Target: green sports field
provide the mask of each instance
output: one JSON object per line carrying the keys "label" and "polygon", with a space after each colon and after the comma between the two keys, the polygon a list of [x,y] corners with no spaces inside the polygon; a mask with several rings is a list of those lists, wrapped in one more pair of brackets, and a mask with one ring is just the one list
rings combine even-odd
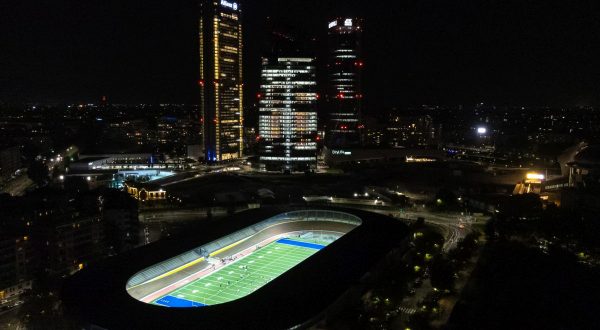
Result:
{"label": "green sports field", "polygon": [[287,271],[312,255],[329,243],[295,238],[287,238],[273,242],[261,248],[241,259],[235,261],[201,278],[187,284],[154,301],[154,304],[170,307],[199,307],[224,303],[238,299],[251,293]]}

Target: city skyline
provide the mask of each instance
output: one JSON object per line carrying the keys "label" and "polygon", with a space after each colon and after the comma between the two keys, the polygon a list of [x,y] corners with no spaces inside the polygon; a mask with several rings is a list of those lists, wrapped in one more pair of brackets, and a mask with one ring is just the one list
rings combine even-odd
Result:
{"label": "city skyline", "polygon": [[198,0],[180,1],[57,0],[50,2],[5,0],[0,5],[0,329],[348,329],[598,329],[600,261],[600,122],[600,5],[593,2],[537,2],[517,0],[459,2],[435,0],[401,1]]}
{"label": "city skyline", "polygon": [[[476,103],[550,105],[598,105],[598,89],[594,83],[598,73],[598,36],[592,33],[599,23],[594,19],[599,9],[590,4],[549,2],[542,4],[521,3],[516,1],[490,4],[386,3],[371,6],[365,3],[316,3],[306,6],[296,0],[282,4],[268,1],[254,4],[245,13],[244,20],[250,22],[245,34],[250,37],[246,54],[247,98],[258,92],[262,35],[267,17],[278,17],[315,35],[323,45],[326,31],[323,27],[332,17],[360,14],[367,22],[365,52],[365,112],[376,112],[380,108],[408,104],[472,104]],[[11,103],[28,102],[93,102],[105,95],[114,103],[198,103],[195,50],[196,23],[192,4],[167,4],[150,1],[143,4],[132,3],[125,5],[109,1],[80,4],[64,0],[49,6],[38,4],[20,4],[3,8],[3,37],[8,50],[1,55],[0,100]],[[287,5],[294,10],[281,10]],[[323,60],[323,54],[318,54],[318,60]]]}

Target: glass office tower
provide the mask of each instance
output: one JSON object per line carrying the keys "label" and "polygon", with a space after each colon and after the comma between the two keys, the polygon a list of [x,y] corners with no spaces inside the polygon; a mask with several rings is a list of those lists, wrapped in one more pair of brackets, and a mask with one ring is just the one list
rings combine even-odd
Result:
{"label": "glass office tower", "polygon": [[317,164],[316,150],[317,118],[316,103],[317,99],[316,86],[316,69],[313,58],[301,57],[276,57],[272,58],[264,58],[262,64],[259,118],[259,146],[260,151],[259,160],[266,170],[287,172],[302,171],[315,171]]}
{"label": "glass office tower", "polygon": [[239,159],[243,153],[243,91],[242,68],[242,38],[241,7],[239,3],[225,0],[200,0],[199,38],[200,50],[200,73],[201,107],[203,130],[203,139],[206,161],[211,163]]}
{"label": "glass office tower", "polygon": [[328,26],[329,45],[328,64],[328,84],[327,93],[329,120],[327,134],[327,145],[331,147],[344,147],[361,145],[361,126],[360,122],[361,118],[363,96],[361,82],[364,63],[361,55],[362,20],[354,18],[339,18],[330,22]]}

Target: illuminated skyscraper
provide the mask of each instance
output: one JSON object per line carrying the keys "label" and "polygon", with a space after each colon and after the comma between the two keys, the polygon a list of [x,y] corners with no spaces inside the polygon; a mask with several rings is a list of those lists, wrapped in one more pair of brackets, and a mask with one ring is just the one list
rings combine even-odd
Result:
{"label": "illuminated skyscraper", "polygon": [[259,160],[266,170],[289,172],[296,171],[311,171],[316,169],[317,161],[316,151],[317,119],[316,102],[317,98],[316,87],[316,69],[313,58],[301,57],[277,57],[263,60],[263,65],[261,77],[261,86],[259,118],[260,153]]}
{"label": "illuminated skyscraper", "polygon": [[203,128],[203,136],[206,161],[211,162],[218,162],[237,159],[243,155],[243,91],[242,68],[242,38],[241,7],[239,3],[225,0],[200,0],[199,38],[200,50],[200,72],[201,108]]}
{"label": "illuminated skyscraper", "polygon": [[359,145],[361,141],[360,137],[362,126],[360,122],[361,118],[363,94],[361,85],[363,62],[361,49],[362,37],[362,20],[353,18],[339,18],[329,22],[329,41],[328,70],[328,87],[327,94],[329,118],[327,137],[327,144],[332,147],[339,147]]}

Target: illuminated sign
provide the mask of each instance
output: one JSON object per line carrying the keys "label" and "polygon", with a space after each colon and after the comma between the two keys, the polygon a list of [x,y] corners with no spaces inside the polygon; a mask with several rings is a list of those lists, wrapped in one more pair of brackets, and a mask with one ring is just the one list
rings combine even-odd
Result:
{"label": "illuminated sign", "polygon": [[352,27],[353,25],[353,23],[352,19],[346,19],[344,23],[344,25],[348,27]]}
{"label": "illuminated sign", "polygon": [[352,154],[352,152],[351,151],[337,150],[332,150],[332,155],[338,155],[351,156]]}
{"label": "illuminated sign", "polygon": [[545,179],[545,176],[543,174],[535,173],[527,173],[526,178],[526,179],[531,180],[540,180],[540,181]]}
{"label": "illuminated sign", "polygon": [[331,22],[330,22],[328,26],[330,29],[336,26],[337,26],[337,21],[333,21]]}
{"label": "illuminated sign", "polygon": [[225,0],[221,0],[220,4],[224,7],[234,9],[232,10],[237,10],[238,8],[238,4],[234,2],[230,2]]}

